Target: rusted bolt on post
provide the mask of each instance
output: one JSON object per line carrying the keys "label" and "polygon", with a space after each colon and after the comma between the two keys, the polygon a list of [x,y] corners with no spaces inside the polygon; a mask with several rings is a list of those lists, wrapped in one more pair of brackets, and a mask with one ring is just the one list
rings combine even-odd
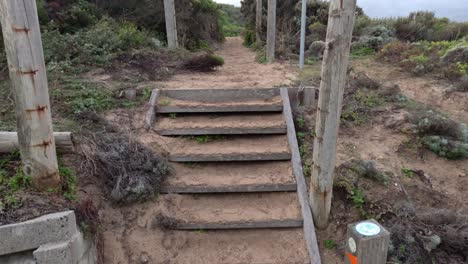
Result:
{"label": "rusted bolt on post", "polygon": [[387,257],[390,239],[390,233],[375,220],[370,220],[348,225],[345,256],[345,264],[385,264],[387,261]]}

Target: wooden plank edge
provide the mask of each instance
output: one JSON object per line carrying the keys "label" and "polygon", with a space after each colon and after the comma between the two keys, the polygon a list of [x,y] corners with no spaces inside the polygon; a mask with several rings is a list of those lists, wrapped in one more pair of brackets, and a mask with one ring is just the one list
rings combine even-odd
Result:
{"label": "wooden plank edge", "polygon": [[145,117],[145,129],[148,130],[152,127],[155,121],[157,110],[156,112],[157,105],[157,101],[159,96],[160,90],[158,89],[153,89],[152,92],[148,105],[148,110]]}
{"label": "wooden plank edge", "polygon": [[289,100],[289,97],[287,88],[281,88],[281,94],[283,101],[283,111],[287,126],[287,132],[288,140],[291,151],[293,172],[296,178],[298,199],[301,206],[302,215],[304,220],[304,233],[306,242],[310,257],[311,264],[321,264],[321,260],[315,229],[315,227],[309,202],[307,188],[305,178],[303,174],[302,164],[296,135],[292,112]]}
{"label": "wooden plank edge", "polygon": [[170,129],[160,129],[158,128],[154,129],[158,134],[168,136],[172,136],[203,135],[235,135],[272,134],[286,134],[287,130],[286,126],[282,127],[262,128],[211,128],[213,129],[207,128],[190,128],[184,129],[186,128]]}
{"label": "wooden plank edge", "polygon": [[165,97],[173,98],[179,100],[191,100],[208,102],[212,102],[229,101],[233,99],[239,101],[243,101],[248,99],[252,99],[262,100],[269,99],[273,97],[280,96],[280,92],[278,88],[189,88],[191,89],[183,88],[178,88],[176,89],[166,89],[162,90],[161,95]]}
{"label": "wooden plank edge", "polygon": [[231,113],[254,112],[279,112],[283,111],[283,106],[278,104],[279,105],[272,105],[264,106],[260,105],[240,106],[207,106],[189,107],[167,106],[162,106],[157,108],[156,112],[161,114],[180,113]]}
{"label": "wooden plank edge", "polygon": [[211,162],[232,161],[276,161],[291,160],[291,153],[277,153],[269,154],[255,153],[253,154],[224,154],[202,155],[169,155],[169,161],[176,162]]}
{"label": "wooden plank edge", "polygon": [[184,194],[193,194],[226,193],[244,193],[267,192],[293,192],[297,191],[297,185],[294,183],[288,183],[284,184],[255,184],[249,185],[227,186],[168,186],[162,187],[160,193],[165,194],[169,193]]}
{"label": "wooden plank edge", "polygon": [[178,223],[176,229],[181,230],[211,230],[234,229],[259,229],[282,228],[288,228],[303,227],[303,220],[297,219],[284,219],[286,220],[252,221],[240,221],[212,223],[208,223],[186,222]]}

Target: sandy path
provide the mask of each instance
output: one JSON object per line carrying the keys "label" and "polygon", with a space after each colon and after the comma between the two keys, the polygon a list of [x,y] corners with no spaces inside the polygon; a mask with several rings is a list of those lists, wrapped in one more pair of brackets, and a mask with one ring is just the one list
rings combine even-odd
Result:
{"label": "sandy path", "polygon": [[226,38],[226,42],[222,44],[216,54],[224,58],[226,64],[217,71],[210,73],[203,73],[189,72],[178,74],[166,82],[160,84],[162,88],[270,88],[291,83],[295,76],[292,66],[285,64],[276,63],[272,64],[260,64],[255,61],[255,53],[242,45],[242,39],[239,37]]}

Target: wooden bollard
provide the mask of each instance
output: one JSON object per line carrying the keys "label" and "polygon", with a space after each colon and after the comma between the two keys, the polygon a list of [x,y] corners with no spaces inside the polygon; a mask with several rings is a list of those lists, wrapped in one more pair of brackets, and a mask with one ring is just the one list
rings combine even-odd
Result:
{"label": "wooden bollard", "polygon": [[390,233],[375,220],[370,220],[348,225],[345,258],[345,264],[385,264],[387,261],[387,257],[390,239]]}

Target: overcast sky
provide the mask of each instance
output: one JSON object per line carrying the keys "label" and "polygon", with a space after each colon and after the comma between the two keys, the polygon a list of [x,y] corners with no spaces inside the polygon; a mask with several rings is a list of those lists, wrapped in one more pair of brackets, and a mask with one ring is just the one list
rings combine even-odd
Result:
{"label": "overcast sky", "polygon": [[[422,10],[434,11],[437,16],[447,17],[453,20],[462,21],[468,21],[468,0],[358,0],[358,5],[363,8],[366,14],[373,17],[407,16],[411,11]],[[232,4],[240,7],[240,0],[215,0],[215,2]]]}

